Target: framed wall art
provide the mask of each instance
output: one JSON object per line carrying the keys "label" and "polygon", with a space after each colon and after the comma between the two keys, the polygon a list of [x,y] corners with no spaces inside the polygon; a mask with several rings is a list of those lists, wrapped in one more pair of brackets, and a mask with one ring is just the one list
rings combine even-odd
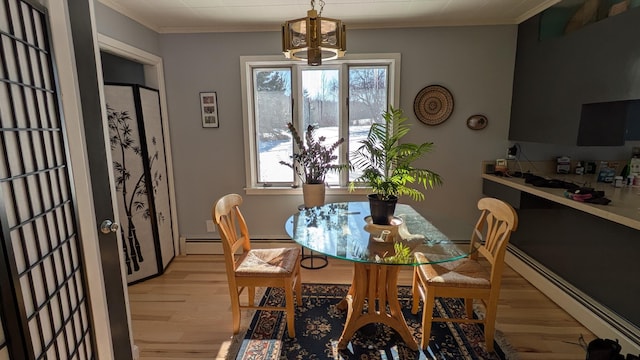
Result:
{"label": "framed wall art", "polygon": [[202,126],[206,128],[218,128],[219,124],[218,111],[217,96],[216,92],[200,92],[200,101],[202,122]]}

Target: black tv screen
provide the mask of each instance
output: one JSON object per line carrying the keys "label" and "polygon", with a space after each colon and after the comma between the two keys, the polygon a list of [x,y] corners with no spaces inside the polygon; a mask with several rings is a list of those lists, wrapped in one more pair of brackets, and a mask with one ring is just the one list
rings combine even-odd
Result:
{"label": "black tv screen", "polygon": [[637,118],[640,113],[640,100],[624,100],[617,101],[583,104],[582,107],[577,140],[577,146],[620,146],[624,145],[625,141],[633,139],[633,131],[627,131],[639,126],[635,123],[640,123],[640,119]]}

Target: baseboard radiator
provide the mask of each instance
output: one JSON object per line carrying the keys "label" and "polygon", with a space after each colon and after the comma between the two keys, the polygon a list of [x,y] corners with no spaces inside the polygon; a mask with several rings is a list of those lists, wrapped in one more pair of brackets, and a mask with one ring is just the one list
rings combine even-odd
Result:
{"label": "baseboard radiator", "polygon": [[[566,281],[510,243],[506,257],[506,263],[531,283],[543,293],[596,335],[602,338],[617,339],[622,346],[623,353],[640,354],[640,329],[632,323],[618,315]],[[628,294],[632,297],[637,294]]]}

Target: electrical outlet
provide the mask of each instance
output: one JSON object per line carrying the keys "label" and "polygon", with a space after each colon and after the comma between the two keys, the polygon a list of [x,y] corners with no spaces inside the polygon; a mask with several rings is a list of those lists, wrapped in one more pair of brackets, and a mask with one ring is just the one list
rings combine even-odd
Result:
{"label": "electrical outlet", "polygon": [[215,232],[216,230],[215,224],[214,224],[213,220],[206,220],[206,224],[207,232]]}
{"label": "electrical outlet", "polygon": [[517,144],[514,144],[514,145],[508,148],[506,156],[508,160],[515,160],[517,157],[518,149]]}

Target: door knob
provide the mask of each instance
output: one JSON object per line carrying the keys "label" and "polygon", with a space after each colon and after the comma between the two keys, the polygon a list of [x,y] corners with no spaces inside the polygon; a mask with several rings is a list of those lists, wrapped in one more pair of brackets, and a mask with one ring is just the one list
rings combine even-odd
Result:
{"label": "door knob", "polygon": [[100,226],[100,231],[104,234],[108,234],[114,232],[116,232],[119,228],[119,224],[107,219],[102,222]]}

